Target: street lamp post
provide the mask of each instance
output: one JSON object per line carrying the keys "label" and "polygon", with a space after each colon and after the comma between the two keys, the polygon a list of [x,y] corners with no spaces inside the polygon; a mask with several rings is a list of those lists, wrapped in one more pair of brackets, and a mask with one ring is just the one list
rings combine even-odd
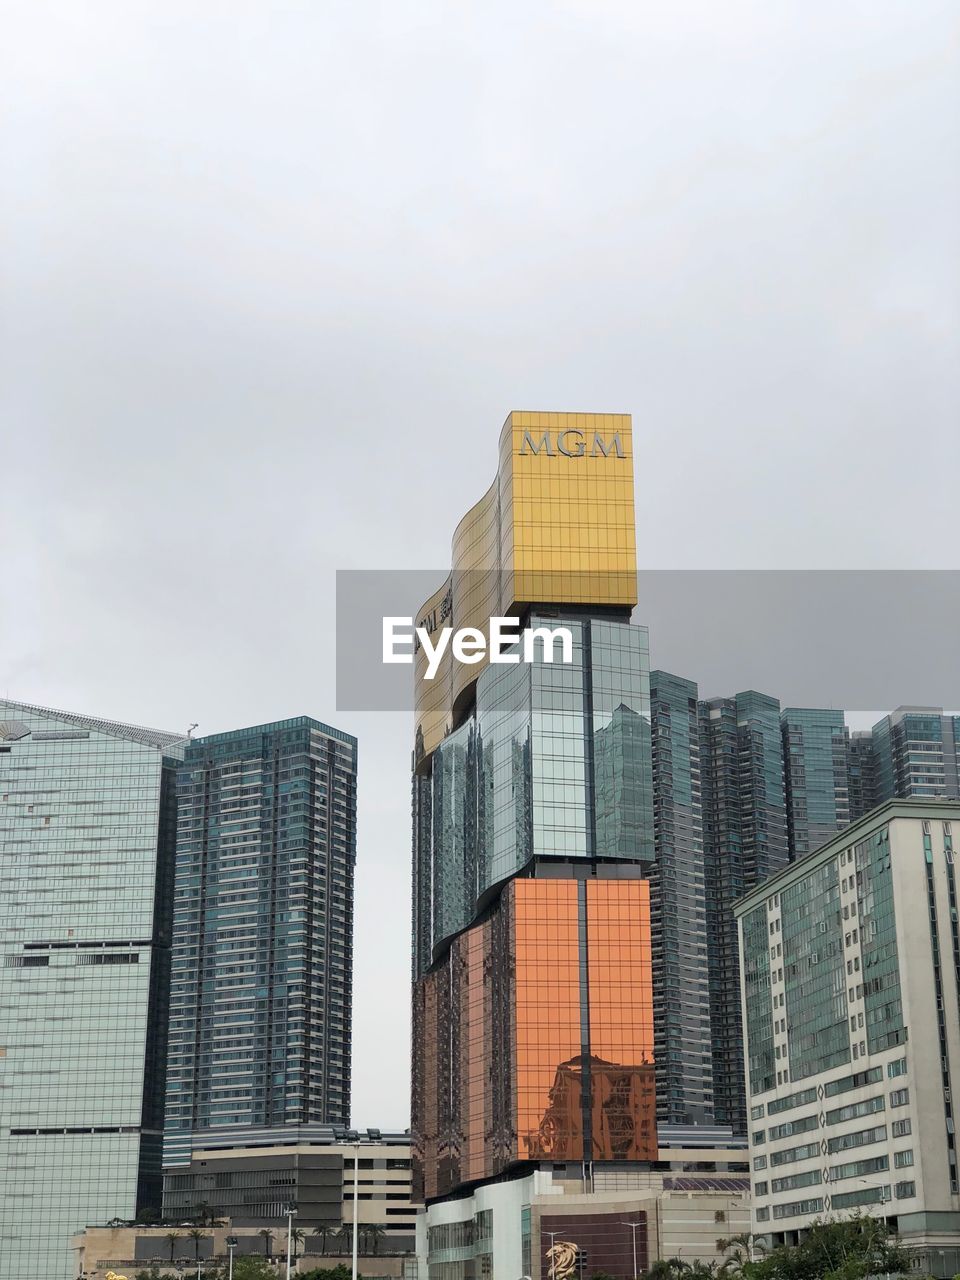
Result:
{"label": "street lamp post", "polygon": [[641,1222],[635,1223],[624,1221],[621,1224],[630,1228],[632,1233],[633,1274],[633,1280],[638,1280],[638,1262],[637,1253],[636,1234],[637,1228],[645,1224]]}
{"label": "street lamp post", "polygon": [[229,1258],[228,1265],[228,1280],[233,1280],[233,1273],[234,1251],[238,1243],[238,1238],[232,1235],[227,1237],[225,1242],[227,1246]]}
{"label": "street lamp post", "polygon": [[296,1204],[290,1203],[287,1207],[287,1246],[286,1269],[286,1280],[291,1280],[292,1241],[293,1218],[297,1212]]}
{"label": "street lamp post", "polygon": [[[345,1132],[341,1130],[346,1143],[352,1146],[354,1151],[352,1242],[352,1280],[357,1280],[358,1272],[358,1222],[359,1200],[359,1171],[360,1133],[354,1129],[350,1129]],[[368,1130],[368,1135],[372,1138],[379,1135],[379,1131],[373,1130]]]}
{"label": "street lamp post", "polygon": [[359,1139],[354,1146],[354,1179],[352,1238],[352,1280],[357,1280],[358,1274],[358,1220],[359,1198],[359,1162],[360,1144]]}
{"label": "street lamp post", "polygon": [[[550,1255],[553,1251],[555,1238],[562,1233],[560,1232],[556,1232],[544,1231],[541,1227],[541,1233],[547,1235],[550,1239]],[[551,1271],[554,1271],[554,1263],[551,1257]]]}

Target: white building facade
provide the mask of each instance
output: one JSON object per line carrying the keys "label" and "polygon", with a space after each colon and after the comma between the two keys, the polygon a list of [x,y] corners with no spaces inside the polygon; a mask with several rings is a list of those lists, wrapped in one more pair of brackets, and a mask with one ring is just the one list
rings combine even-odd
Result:
{"label": "white building facade", "polygon": [[960,1265],[960,1199],[955,1126],[960,1084],[960,902],[954,840],[960,833],[960,804],[952,800],[890,801],[837,835],[833,840],[758,887],[738,904],[754,1233],[772,1244],[794,1243],[814,1219],[863,1212],[884,1217],[915,1253],[915,1266],[937,1275],[954,1275]]}

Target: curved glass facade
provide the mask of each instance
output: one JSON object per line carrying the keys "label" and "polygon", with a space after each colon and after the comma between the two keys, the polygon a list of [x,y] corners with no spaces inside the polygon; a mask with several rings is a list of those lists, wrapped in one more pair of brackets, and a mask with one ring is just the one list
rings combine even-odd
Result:
{"label": "curved glass facade", "polygon": [[[648,649],[646,629],[597,619],[561,619],[573,634],[573,663],[499,665],[488,667],[477,681],[475,712],[434,751],[426,773],[414,781],[418,816],[414,829],[418,938],[415,961],[420,972],[432,963],[441,948],[473,920],[487,893],[538,859],[607,859],[645,863],[653,862],[653,809],[650,746]],[[558,620],[533,617],[530,625],[558,625]]]}

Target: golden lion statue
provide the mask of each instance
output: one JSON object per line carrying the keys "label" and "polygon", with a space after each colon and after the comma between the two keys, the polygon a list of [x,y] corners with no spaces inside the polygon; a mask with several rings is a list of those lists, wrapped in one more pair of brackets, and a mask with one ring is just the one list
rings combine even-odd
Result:
{"label": "golden lion statue", "polygon": [[549,1280],[570,1280],[574,1275],[579,1249],[575,1243],[557,1240],[547,1252],[546,1256],[551,1264],[548,1273]]}
{"label": "golden lion statue", "polygon": [[104,1280],[127,1280],[126,1276],[116,1273],[111,1270],[106,1273]]}

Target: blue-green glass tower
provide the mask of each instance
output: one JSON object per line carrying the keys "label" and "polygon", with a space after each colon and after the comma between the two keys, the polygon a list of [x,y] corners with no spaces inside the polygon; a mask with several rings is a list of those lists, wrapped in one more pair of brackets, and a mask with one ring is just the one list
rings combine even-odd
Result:
{"label": "blue-green glass tower", "polygon": [[76,1274],[69,1238],[90,1223],[133,1218],[146,1207],[159,1208],[175,834],[175,772],[184,747],[183,736],[0,700],[0,1278],[17,1280],[26,1275],[65,1280]]}
{"label": "blue-green glass tower", "polygon": [[706,901],[697,688],[695,682],[655,669],[650,676],[652,766],[656,859],[650,868],[655,1050],[658,1120],[674,1124],[712,1124],[714,1120],[713,1074],[707,946]]}
{"label": "blue-green glass tower", "polygon": [[876,792],[876,775],[875,752],[873,736],[869,731],[856,731],[849,733],[847,743],[847,772],[850,818],[851,822],[857,821],[879,803]]}
{"label": "blue-green glass tower", "polygon": [[901,706],[873,726],[872,734],[875,763],[875,783],[877,804],[895,798],[930,798],[939,797],[959,798],[958,769],[960,733],[960,717],[945,715],[941,708]]}
{"label": "blue-green glass tower", "polygon": [[529,625],[566,626],[573,639],[571,664],[495,664],[480,674],[473,711],[461,727],[447,735],[433,753],[430,769],[413,778],[414,834],[413,961],[415,978],[424,974],[502,884],[534,862],[575,869],[589,859],[652,864],[655,858],[650,763],[649,667],[647,629],[608,619],[533,617]]}
{"label": "blue-green glass tower", "polygon": [[716,1123],[732,1126],[736,1133],[746,1132],[746,1105],[737,928],[732,905],[750,889],[787,864],[789,857],[788,831],[779,700],[752,690],[727,698],[717,698],[699,703],[708,950]]}
{"label": "blue-green glass tower", "polygon": [[792,859],[800,858],[820,847],[850,823],[850,793],[848,773],[848,738],[843,711],[830,709],[786,708],[781,715],[790,854]]}
{"label": "blue-green glass tower", "polygon": [[198,739],[189,743],[179,777],[176,881],[164,1164],[189,1161],[192,1132],[234,1125],[349,1124],[350,1094],[353,891],[355,858],[357,742],[349,735],[305,716]]}

